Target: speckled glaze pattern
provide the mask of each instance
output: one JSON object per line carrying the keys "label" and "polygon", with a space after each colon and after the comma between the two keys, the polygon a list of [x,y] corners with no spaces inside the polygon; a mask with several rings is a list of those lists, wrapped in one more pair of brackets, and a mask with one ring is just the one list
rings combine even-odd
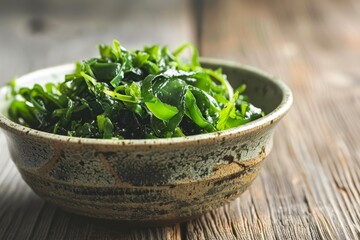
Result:
{"label": "speckled glaze pattern", "polygon": [[[83,215],[100,218],[116,220],[165,223],[183,220],[218,207],[240,195],[251,183],[257,175],[263,161],[272,148],[273,131],[276,124],[288,110],[292,101],[291,92],[283,83],[273,80],[267,75],[248,67],[243,67],[228,63],[213,62],[208,60],[204,63],[214,67],[222,66],[230,79],[236,79],[235,86],[240,84],[242,79],[247,76],[246,81],[250,81],[248,95],[269,114],[266,117],[240,127],[220,132],[174,139],[140,140],[101,140],[74,138],[45,133],[27,128],[12,122],[0,113],[0,126],[5,130],[11,155],[23,178],[36,193],[45,199],[69,211]],[[69,66],[52,69],[28,76],[26,81],[31,81],[36,77],[49,78],[50,74],[63,74],[71,70]]]}

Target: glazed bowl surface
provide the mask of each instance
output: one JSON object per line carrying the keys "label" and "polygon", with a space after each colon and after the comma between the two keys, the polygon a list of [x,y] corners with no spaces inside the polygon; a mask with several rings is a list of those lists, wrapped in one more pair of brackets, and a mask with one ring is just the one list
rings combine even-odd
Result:
{"label": "glazed bowl surface", "polygon": [[[282,82],[255,68],[217,60],[202,59],[203,66],[214,68],[222,67],[231,85],[235,88],[243,83],[247,85],[246,93],[254,105],[263,109],[266,116],[242,126],[223,131],[179,138],[143,140],[116,140],[90,139],[64,136],[47,133],[28,128],[13,122],[7,118],[7,111],[10,101],[7,87],[0,88],[0,126],[6,135],[11,156],[26,183],[42,198],[71,212],[92,217],[114,220],[157,223],[165,223],[182,221],[216,208],[239,196],[255,179],[264,160],[272,148],[274,128],[289,109],[292,103],[292,94],[288,87]],[[64,74],[73,72],[74,64],[69,64],[37,71],[19,78],[16,83],[20,86],[31,86],[35,83],[43,84],[50,81],[62,81]]]}

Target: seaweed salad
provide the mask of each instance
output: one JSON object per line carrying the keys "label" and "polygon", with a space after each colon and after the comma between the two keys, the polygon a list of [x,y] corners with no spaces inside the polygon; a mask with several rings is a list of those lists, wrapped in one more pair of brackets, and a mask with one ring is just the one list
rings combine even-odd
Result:
{"label": "seaweed salad", "polygon": [[[250,103],[248,97],[242,94],[247,86],[243,85],[233,91],[221,69],[214,70],[202,67],[199,61],[197,49],[191,44],[187,43],[170,52],[167,46],[161,47],[159,45],[147,46],[140,50],[127,51],[116,39],[112,45],[99,45],[100,57],[88,59],[77,63],[74,73],[65,75],[64,81],[59,83],[48,83],[44,85],[35,84],[32,88],[24,87],[18,89],[13,84],[13,92],[15,96],[10,105],[8,112],[10,119],[25,126],[35,129],[51,133],[84,138],[125,139],[139,139],[179,137],[223,130],[242,125],[263,116],[263,112]],[[192,56],[188,61],[182,60],[179,56],[187,49],[191,50]]]}

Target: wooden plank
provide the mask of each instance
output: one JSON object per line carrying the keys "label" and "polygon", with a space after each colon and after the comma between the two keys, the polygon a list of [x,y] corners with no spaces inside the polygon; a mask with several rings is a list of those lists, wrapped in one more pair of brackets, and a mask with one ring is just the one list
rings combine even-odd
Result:
{"label": "wooden plank", "polygon": [[292,110],[280,125],[275,135],[274,147],[259,176],[250,188],[239,199],[224,207],[211,212],[200,218],[189,223],[185,232],[187,239],[359,239],[360,235],[360,124],[360,70],[359,66],[360,46],[360,1],[333,1],[329,0],[311,1],[285,1],[275,0],[239,1],[235,0],[217,1],[204,1],[201,50],[204,56],[222,58],[257,66],[272,73],[285,81],[293,91],[295,102]]}
{"label": "wooden plank", "polygon": [[[360,51],[360,32],[356,24],[359,20],[359,3],[355,1],[282,1],[278,0],[236,1],[204,1],[199,34],[203,55],[230,59],[258,66],[284,79],[294,91],[295,99],[294,108],[279,127],[275,137],[274,149],[257,179],[247,192],[234,202],[188,223],[167,227],[130,229],[72,215],[42,201],[22,181],[10,159],[3,135],[0,131],[0,239],[186,239],[357,239],[360,235],[359,133],[360,105],[360,72],[357,61]],[[135,47],[155,42],[177,44],[186,41],[194,41],[188,6],[180,1],[173,1],[162,8],[163,1],[147,2],[139,8],[125,2],[104,4],[103,10],[92,8],[94,0],[85,5],[73,1],[69,12],[69,3],[35,1],[32,12],[27,10],[31,5],[25,5],[20,11],[16,4],[0,10],[0,49],[1,83],[6,82],[13,75],[94,55],[96,50],[92,47],[99,42],[110,42],[114,38],[125,39],[124,44]],[[145,24],[141,16],[147,16],[151,12],[153,17]],[[119,30],[119,34],[114,34],[114,28]],[[132,26],[140,27],[134,32]],[[79,15],[80,10],[88,15]],[[107,11],[106,15],[97,13]]]}
{"label": "wooden plank", "polygon": [[[41,68],[52,66],[90,57],[97,54],[97,43],[111,43],[113,39],[118,39],[130,49],[157,43],[162,44],[169,44],[172,48],[186,41],[194,41],[193,27],[190,6],[187,1],[177,1],[165,2],[160,0],[135,2],[114,0],[98,2],[94,0],[86,1],[43,1],[39,0],[30,2],[18,0],[0,8],[0,85],[5,84],[11,77]],[[10,158],[4,134],[0,131],[0,239],[180,239],[180,224],[168,227],[129,229],[125,227],[112,225],[99,221],[70,214],[50,204],[46,203],[34,194],[21,178]]]}

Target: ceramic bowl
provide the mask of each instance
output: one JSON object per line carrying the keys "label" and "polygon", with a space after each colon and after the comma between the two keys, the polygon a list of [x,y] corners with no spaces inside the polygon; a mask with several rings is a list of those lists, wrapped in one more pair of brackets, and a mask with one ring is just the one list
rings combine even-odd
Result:
{"label": "ceramic bowl", "polygon": [[[91,139],[63,136],[42,132],[22,126],[9,120],[6,115],[9,100],[7,96],[8,87],[2,87],[0,91],[0,125],[6,135],[11,156],[26,183],[42,198],[71,212],[92,217],[116,220],[157,223],[165,223],[181,221],[203,213],[221,206],[227,202],[236,198],[247,188],[256,177],[265,158],[272,148],[274,128],[289,109],[292,103],[292,94],[287,86],[273,77],[255,68],[216,60],[202,60],[204,66],[215,68],[221,67],[232,85],[236,87],[243,83],[247,84],[246,93],[254,105],[263,109],[266,116],[242,126],[223,131],[180,138],[148,140],[113,140]],[[73,64],[54,67],[34,72],[19,78],[17,82],[19,86],[31,86],[35,83],[43,83],[51,81],[62,81],[64,74],[74,71]]]}

